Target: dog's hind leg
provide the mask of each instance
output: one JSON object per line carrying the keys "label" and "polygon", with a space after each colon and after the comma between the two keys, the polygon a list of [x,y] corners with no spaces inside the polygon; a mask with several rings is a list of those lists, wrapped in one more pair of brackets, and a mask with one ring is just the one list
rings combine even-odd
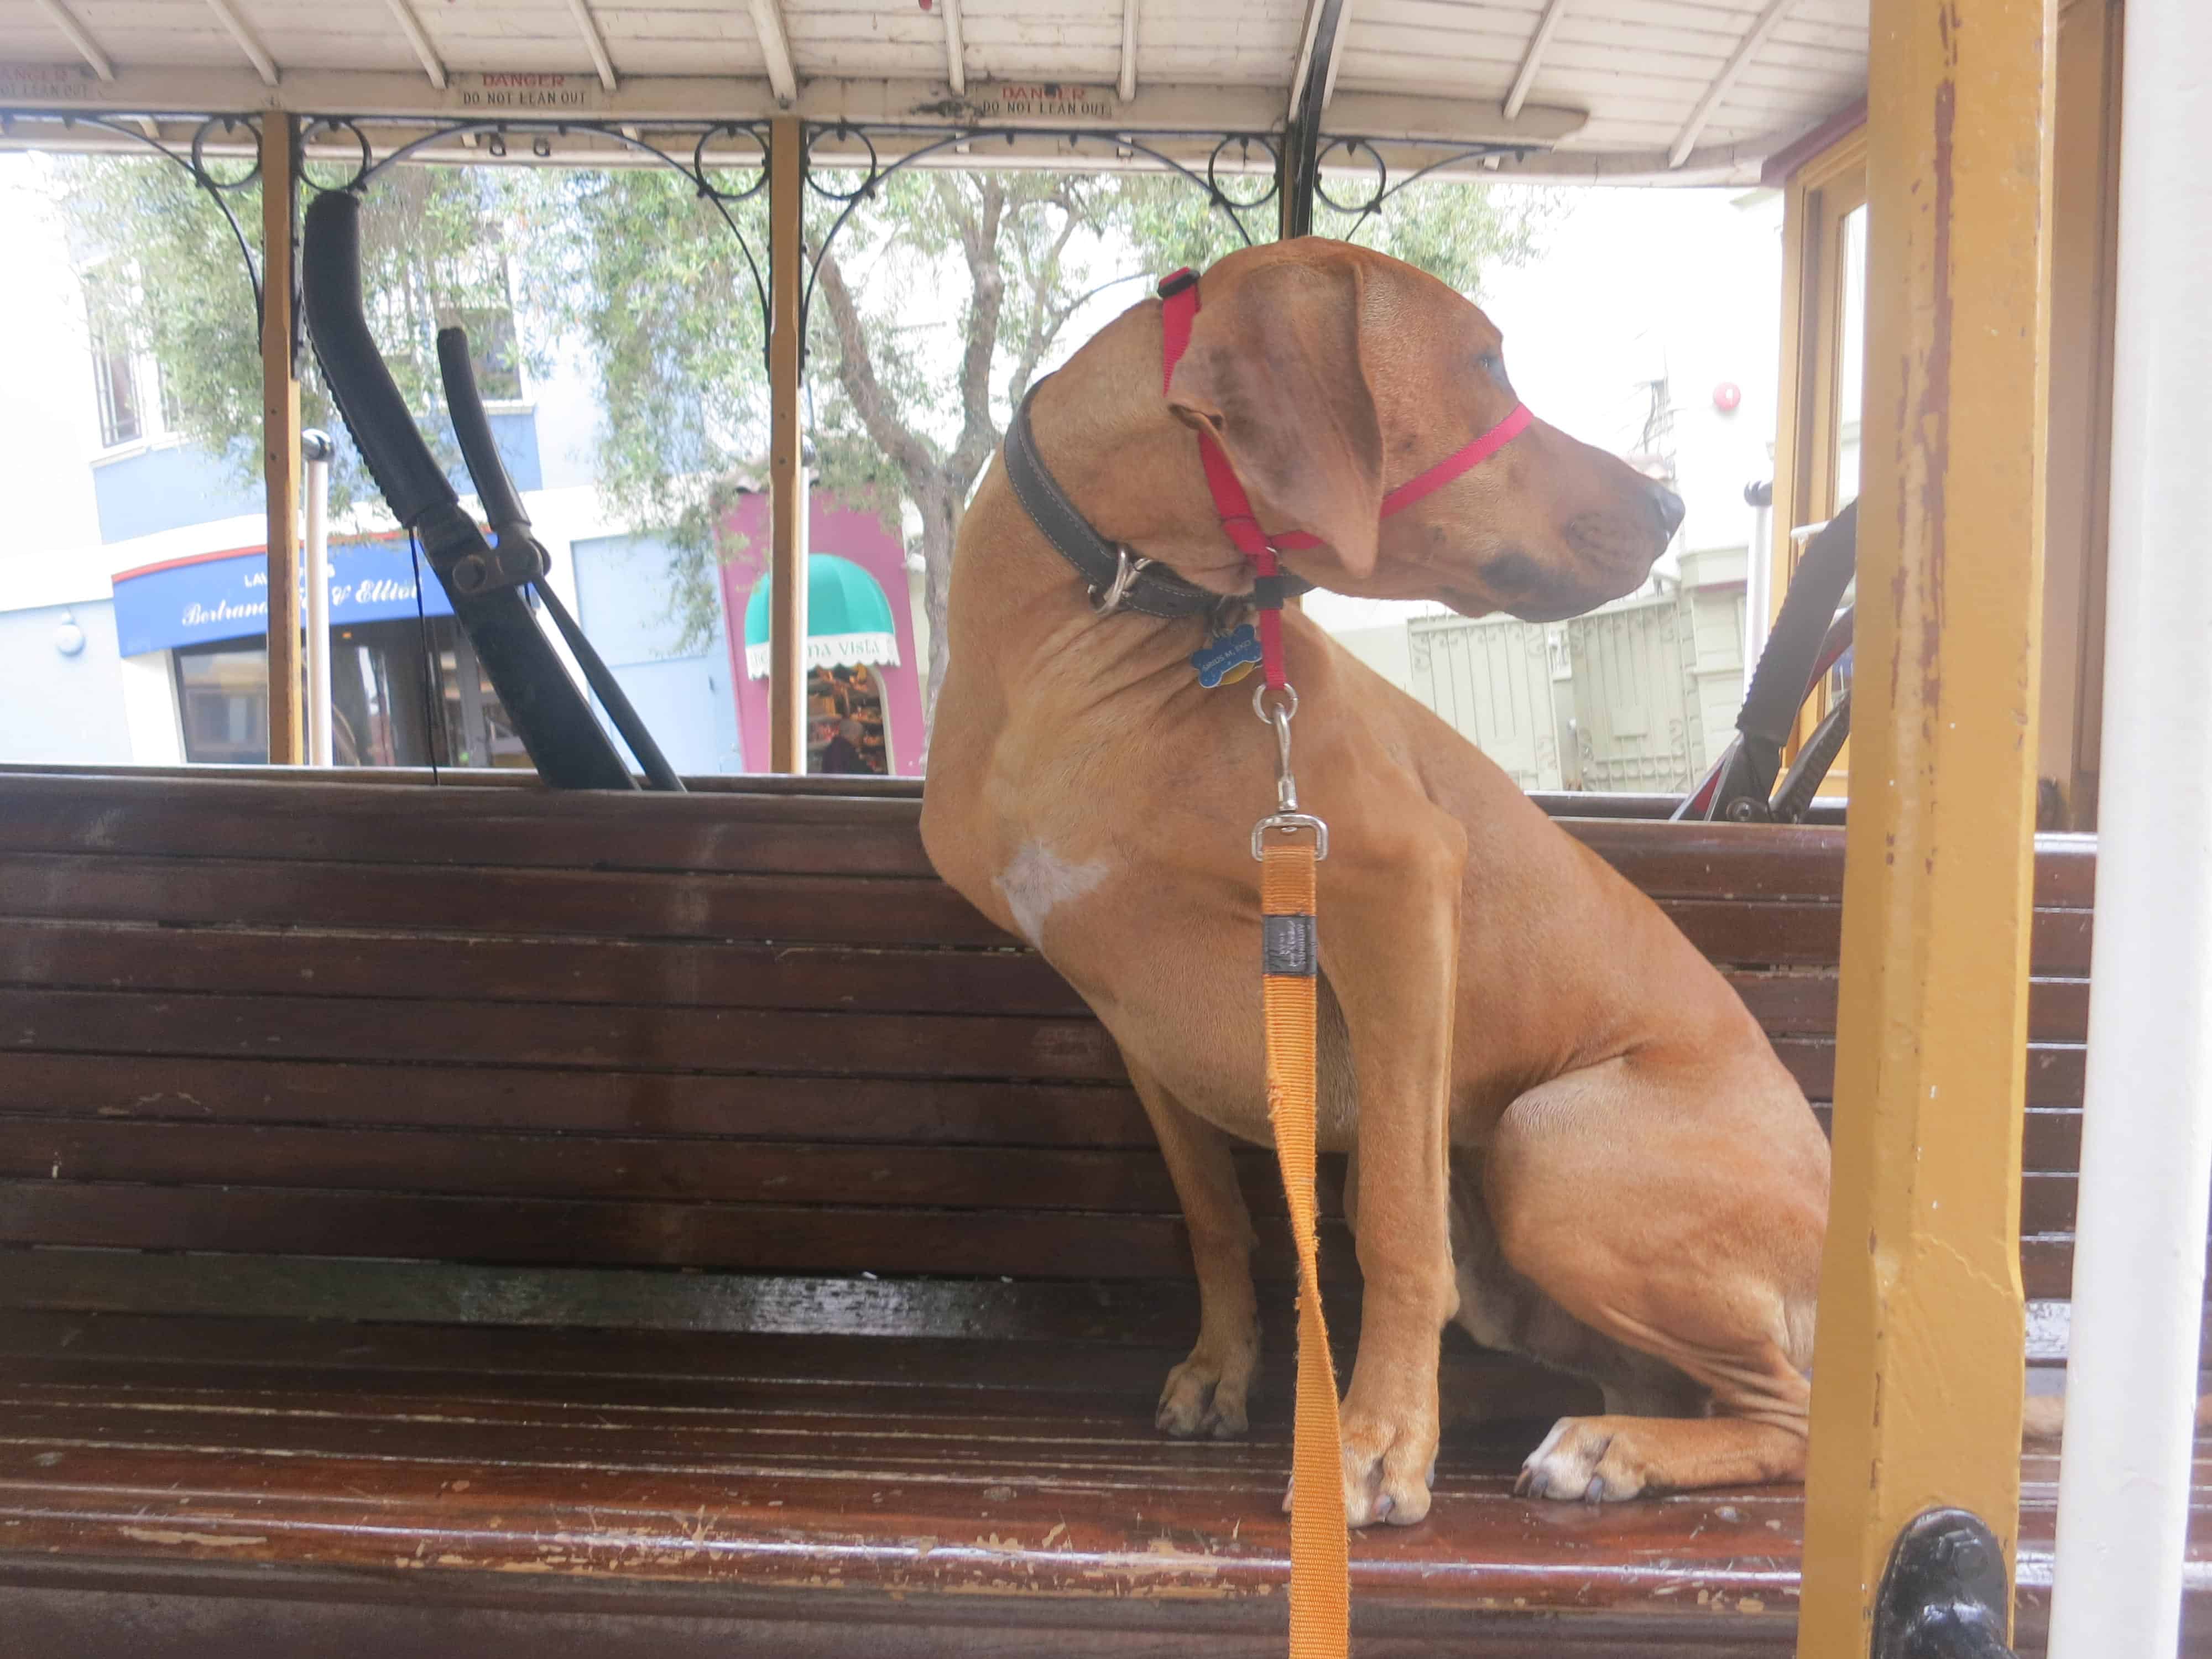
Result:
{"label": "dog's hind leg", "polygon": [[1484,1188],[1504,1258],[1569,1315],[1602,1336],[1658,1358],[1708,1391],[1710,1417],[1617,1415],[1563,1419],[1524,1465],[1520,1490],[1531,1495],[1599,1501],[1660,1491],[1802,1479],[1804,1474],[1813,1316],[1827,1196],[1827,1152],[1816,1124],[1779,1065],[1627,1058],[1560,1079],[1523,1095],[1504,1115],[1486,1151]]}
{"label": "dog's hind leg", "polygon": [[1562,1395],[1578,1399],[1589,1392],[1568,1380],[1575,1377],[1595,1387],[1607,1414],[1672,1418],[1703,1417],[1709,1400],[1704,1388],[1659,1358],[1607,1337],[1567,1313],[1505,1259],[1482,1195],[1484,1161],[1478,1149],[1455,1148],[1452,1158],[1452,1249],[1460,1295],[1456,1322],[1482,1347],[1534,1359],[1553,1374],[1543,1378],[1516,1376],[1492,1382],[1488,1396],[1451,1402],[1455,1419],[1500,1418],[1557,1411]]}
{"label": "dog's hind leg", "polygon": [[1201,1328],[1190,1355],[1169,1373],[1158,1404],[1156,1425],[1173,1437],[1234,1437],[1248,1429],[1247,1399],[1260,1352],[1257,1306],[1249,1261],[1256,1237],[1233,1164],[1229,1136],[1190,1110],[1132,1060],[1127,1066],[1158,1140],[1183,1212],[1200,1289]]}

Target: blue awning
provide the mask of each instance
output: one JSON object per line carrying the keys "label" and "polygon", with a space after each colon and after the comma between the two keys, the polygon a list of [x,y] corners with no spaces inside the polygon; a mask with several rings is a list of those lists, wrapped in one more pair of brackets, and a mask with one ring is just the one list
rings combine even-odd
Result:
{"label": "blue awning", "polygon": [[[267,609],[265,550],[254,549],[177,560],[120,574],[112,580],[118,651],[124,656],[222,640],[265,637]],[[413,561],[406,538],[394,537],[331,544],[331,621],[334,627],[414,617],[417,611]],[[452,608],[441,585],[425,567],[422,611],[429,616],[450,616]]]}

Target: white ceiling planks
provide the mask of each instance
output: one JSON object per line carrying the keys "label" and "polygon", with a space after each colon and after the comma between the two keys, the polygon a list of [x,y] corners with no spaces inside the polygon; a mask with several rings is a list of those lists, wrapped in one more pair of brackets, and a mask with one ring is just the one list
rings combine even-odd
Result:
{"label": "white ceiling planks", "polygon": [[449,77],[442,60],[413,10],[413,0],[387,0],[394,17],[434,88],[442,90],[449,85]]}
{"label": "white ceiling planks", "polygon": [[38,8],[45,18],[103,82],[113,82],[115,76],[112,62],[97,40],[62,0],[37,0]]}
{"label": "white ceiling planks", "polygon": [[1686,131],[1704,144],[1735,145],[1804,130],[1863,92],[1866,58],[1866,0],[1366,0],[1346,41],[1340,83],[1367,91],[1394,88],[1438,95],[1448,87],[1510,101],[1517,86],[1533,103],[1587,108],[1592,119],[1562,147],[1582,150],[1673,150]]}
{"label": "white ceiling planks", "polygon": [[[0,0],[0,74],[33,94],[63,66],[98,89],[70,95],[125,109],[133,84],[161,89],[139,108],[174,108],[199,73],[208,109],[320,97],[322,106],[431,113],[451,108],[481,75],[560,75],[607,112],[684,106],[703,117],[878,109],[939,119],[1002,83],[1056,82],[1094,88],[1133,118],[1152,110],[1206,109],[1206,89],[1274,97],[1279,110],[1297,61],[1306,0]],[[1335,52],[1329,130],[1352,132],[1345,113],[1407,112],[1403,130],[1483,137],[1522,129],[1557,148],[1522,165],[1574,176],[1745,176],[1767,152],[1863,95],[1869,0],[1354,0]]]}

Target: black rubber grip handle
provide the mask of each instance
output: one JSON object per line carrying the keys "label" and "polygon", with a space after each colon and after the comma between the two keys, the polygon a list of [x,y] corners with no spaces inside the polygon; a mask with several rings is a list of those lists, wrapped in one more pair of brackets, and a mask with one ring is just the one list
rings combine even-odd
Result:
{"label": "black rubber grip handle", "polygon": [[1771,628],[1736,724],[1741,732],[1778,746],[1787,741],[1795,724],[1818,653],[1855,573],[1856,500],[1843,507],[1811,540],[1793,575],[1783,606]]}
{"label": "black rubber grip handle", "polygon": [[302,248],[302,297],[305,319],[323,374],[354,439],[392,512],[402,524],[412,527],[434,507],[455,503],[456,493],[425,443],[375,344],[365,316],[360,270],[360,198],[347,191],[330,191],[317,197],[305,212]]}
{"label": "black rubber grip handle", "polygon": [[529,526],[530,520],[498,453],[475,376],[465,330],[455,325],[441,330],[437,337],[437,350],[445,396],[454,433],[488,522],[495,529]]}

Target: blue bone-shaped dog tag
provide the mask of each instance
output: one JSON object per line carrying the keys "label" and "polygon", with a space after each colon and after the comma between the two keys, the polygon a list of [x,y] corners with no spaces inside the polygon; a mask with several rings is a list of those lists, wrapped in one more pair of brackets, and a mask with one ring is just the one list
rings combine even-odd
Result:
{"label": "blue bone-shaped dog tag", "polygon": [[1202,687],[1209,689],[1240,679],[1261,661],[1261,652],[1255,629],[1247,622],[1226,635],[1216,636],[1189,659]]}

